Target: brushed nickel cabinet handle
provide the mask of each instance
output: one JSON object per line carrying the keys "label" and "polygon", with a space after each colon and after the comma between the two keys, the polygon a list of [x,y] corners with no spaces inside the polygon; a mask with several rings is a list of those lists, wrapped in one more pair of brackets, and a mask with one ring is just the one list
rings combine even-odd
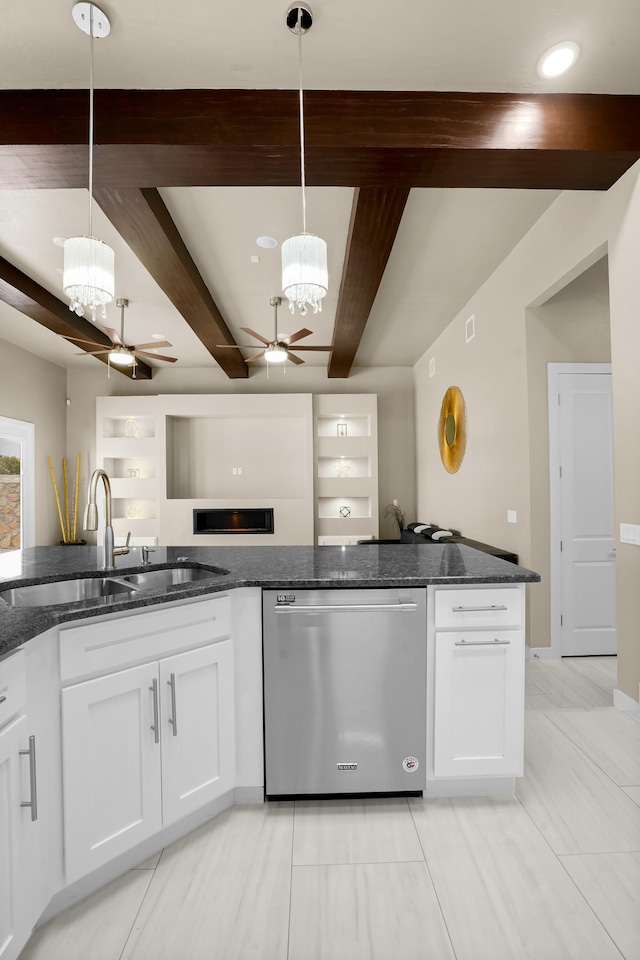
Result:
{"label": "brushed nickel cabinet handle", "polygon": [[30,800],[21,802],[20,806],[31,808],[31,820],[36,821],[38,817],[37,798],[37,784],[36,755],[35,736],[29,736],[29,749],[19,751],[20,755],[29,756],[30,797]]}
{"label": "brushed nickel cabinet handle", "polygon": [[468,647],[484,645],[496,646],[497,645],[510,645],[511,640],[502,640],[495,638],[494,640],[470,641],[463,639],[459,641],[455,641],[455,645]]}
{"label": "brushed nickel cabinet handle", "polygon": [[169,722],[172,726],[172,731],[174,738],[178,733],[177,715],[176,704],[176,692],[175,673],[171,673],[170,680],[166,682],[170,686],[171,692],[171,717],[169,718]]}
{"label": "brushed nickel cabinet handle", "polygon": [[507,605],[503,605],[491,604],[493,605],[473,606],[452,606],[452,612],[460,612],[505,611],[508,609]]}
{"label": "brushed nickel cabinet handle", "polygon": [[153,694],[153,711],[154,721],[150,728],[150,729],[154,731],[154,740],[156,744],[159,743],[159,714],[158,691],[158,681],[154,678],[152,682],[152,686],[148,688]]}

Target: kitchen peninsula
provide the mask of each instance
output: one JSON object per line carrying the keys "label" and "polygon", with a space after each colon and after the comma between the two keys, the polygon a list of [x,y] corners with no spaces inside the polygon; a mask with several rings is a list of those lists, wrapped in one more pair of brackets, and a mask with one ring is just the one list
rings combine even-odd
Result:
{"label": "kitchen peninsula", "polygon": [[[426,607],[426,771],[426,796],[502,795],[511,793],[522,766],[522,744],[525,583],[539,580],[538,574],[462,545],[436,544],[425,546],[281,547],[158,547],[145,565],[137,548],[118,558],[113,572],[102,569],[102,549],[90,547],[39,547],[3,557],[0,576],[0,678],[0,766],[8,792],[0,812],[1,838],[9,838],[10,850],[0,849],[0,861],[6,866],[0,900],[11,908],[0,915],[0,944],[6,944],[2,959],[15,960],[36,922],[52,916],[232,804],[264,800],[262,649],[262,590],[341,590],[363,594],[392,589],[400,604],[416,598]],[[123,590],[88,599],[30,605],[26,588],[36,583],[62,586],[75,578],[117,580]],[[152,583],[154,571],[179,571],[171,585]],[[194,579],[178,582],[186,570]]]}

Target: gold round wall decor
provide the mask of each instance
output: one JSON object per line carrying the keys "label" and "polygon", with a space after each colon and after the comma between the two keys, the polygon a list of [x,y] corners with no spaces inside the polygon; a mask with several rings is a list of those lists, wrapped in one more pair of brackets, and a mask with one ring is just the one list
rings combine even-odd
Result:
{"label": "gold round wall decor", "polygon": [[442,401],[438,429],[438,438],[441,460],[446,470],[450,473],[456,473],[461,465],[466,449],[466,411],[464,397],[458,386],[451,386],[447,390]]}

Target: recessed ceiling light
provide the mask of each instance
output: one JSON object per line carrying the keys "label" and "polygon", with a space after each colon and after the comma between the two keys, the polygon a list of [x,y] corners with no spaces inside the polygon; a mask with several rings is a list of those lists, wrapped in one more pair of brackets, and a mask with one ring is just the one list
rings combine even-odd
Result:
{"label": "recessed ceiling light", "polygon": [[566,72],[576,61],[579,55],[580,49],[577,43],[570,41],[565,41],[555,45],[548,50],[540,59],[537,67],[539,75],[545,78],[554,78]]}
{"label": "recessed ceiling light", "polygon": [[166,339],[165,335],[161,333],[155,333],[151,334],[151,339],[159,341],[164,340]]}
{"label": "recessed ceiling light", "polygon": [[269,236],[259,236],[256,241],[257,245],[265,249],[270,249],[274,248],[278,245],[278,241],[274,238]]}

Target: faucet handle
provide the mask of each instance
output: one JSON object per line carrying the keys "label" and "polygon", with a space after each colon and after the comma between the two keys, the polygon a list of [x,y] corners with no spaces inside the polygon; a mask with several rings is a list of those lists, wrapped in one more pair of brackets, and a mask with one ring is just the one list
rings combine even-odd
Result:
{"label": "faucet handle", "polygon": [[129,547],[131,534],[128,530],[124,546],[120,547],[113,548],[113,557],[118,556],[125,555],[129,553]]}

